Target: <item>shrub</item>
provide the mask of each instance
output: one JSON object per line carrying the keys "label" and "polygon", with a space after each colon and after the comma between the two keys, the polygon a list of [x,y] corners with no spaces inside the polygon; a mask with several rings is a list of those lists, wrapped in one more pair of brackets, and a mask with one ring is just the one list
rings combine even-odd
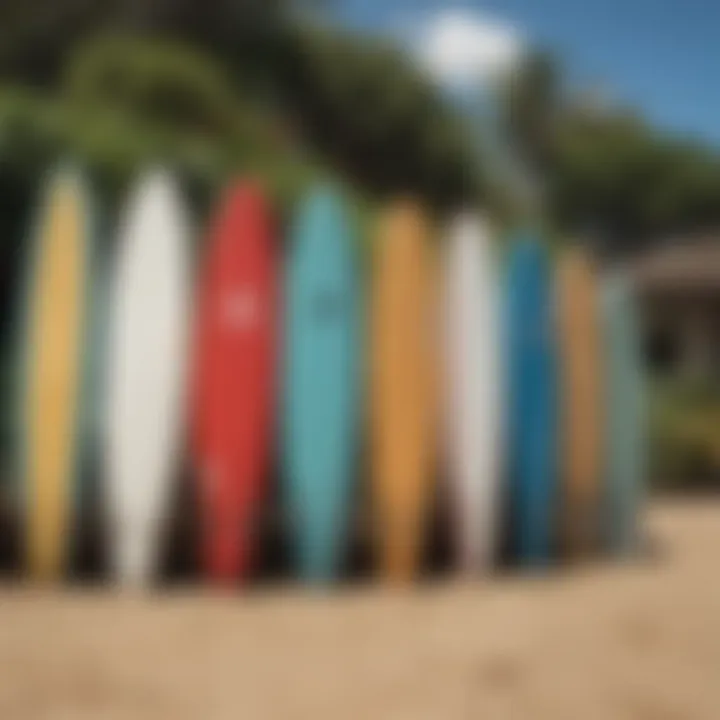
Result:
{"label": "shrub", "polygon": [[713,382],[674,381],[654,384],[651,391],[650,417],[651,475],[658,486],[688,489],[717,484],[720,478],[720,388]]}

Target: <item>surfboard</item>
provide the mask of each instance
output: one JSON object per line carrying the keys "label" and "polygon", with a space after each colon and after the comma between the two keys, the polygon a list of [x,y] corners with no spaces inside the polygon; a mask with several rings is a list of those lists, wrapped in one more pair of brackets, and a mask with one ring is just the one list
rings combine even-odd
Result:
{"label": "surfboard", "polygon": [[586,556],[598,549],[600,526],[600,484],[603,418],[602,413],[602,397],[603,393],[601,327],[598,289],[593,263],[587,252],[580,248],[570,248],[560,257],[557,272],[561,422],[562,437],[561,540],[564,552],[571,557]]}
{"label": "surfboard", "polygon": [[602,291],[602,300],[605,371],[606,422],[604,502],[604,540],[610,551],[619,555],[631,555],[639,549],[640,535],[640,517],[645,490],[645,471],[647,464],[645,398],[638,318],[628,278],[621,273],[614,273],[605,280]]}
{"label": "surfboard", "polygon": [[189,302],[189,224],[179,192],[171,175],[161,170],[148,171],[139,179],[130,197],[120,221],[108,342],[106,406],[106,487],[110,535],[109,542],[114,577],[120,584],[139,586],[149,583],[156,572],[176,473],[184,416]]}
{"label": "surfboard", "polygon": [[508,368],[508,452],[507,463],[510,481],[510,512],[514,550],[521,564],[536,567],[548,565],[553,549],[554,537],[557,459],[556,334],[551,272],[546,248],[534,233],[527,231],[516,236],[508,258],[507,275],[506,320]]}
{"label": "surfboard", "polygon": [[249,183],[240,183],[226,191],[209,232],[207,256],[200,284],[195,345],[193,428],[201,524],[202,563],[206,575],[220,581],[227,581],[239,575],[245,577],[252,568],[260,509],[266,479],[274,407],[277,297],[276,254],[269,204],[260,189]]}
{"label": "surfboard", "polygon": [[436,408],[434,366],[436,320],[433,293],[433,269],[428,247],[429,233],[428,223],[419,207],[407,201],[389,207],[381,220],[376,241],[371,320],[372,324],[371,369],[371,443],[376,540],[383,577],[394,582],[408,582],[418,571],[427,515],[432,496],[432,467],[435,457],[433,416]]}
{"label": "surfboard", "polygon": [[445,346],[446,447],[458,563],[463,572],[471,573],[490,568],[494,559],[499,501],[499,476],[502,438],[501,425],[502,377],[497,278],[489,227],[482,217],[466,214],[456,218],[450,227],[446,246],[444,308]]}
{"label": "surfboard", "polygon": [[360,286],[353,229],[342,197],[329,188],[319,188],[310,193],[300,205],[293,223],[290,254],[286,274],[284,420],[285,495],[296,561],[301,575],[309,581],[328,581],[339,572],[347,545],[356,475],[358,418],[360,394],[361,309]]}
{"label": "surfboard", "polygon": [[82,174],[78,169],[65,166],[52,173],[47,180],[30,241],[33,246],[28,272],[27,294],[23,310],[18,409],[18,470],[20,510],[24,521],[23,545],[27,568],[31,577],[43,581],[56,580],[63,574],[68,563],[75,521],[81,497],[81,471],[88,438],[87,416],[91,347],[92,260],[95,227],[93,201]]}

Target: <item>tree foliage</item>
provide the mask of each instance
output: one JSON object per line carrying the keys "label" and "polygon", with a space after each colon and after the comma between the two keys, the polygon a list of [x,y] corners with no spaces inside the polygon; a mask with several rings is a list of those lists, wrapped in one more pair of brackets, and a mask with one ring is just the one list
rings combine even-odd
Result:
{"label": "tree foliage", "polygon": [[[0,6],[0,77],[12,78],[12,86],[0,90],[0,147],[17,160],[23,152],[30,166],[50,148],[75,150],[79,145],[116,167],[148,156],[152,147],[184,164],[215,168],[218,173],[254,166],[322,166],[347,179],[369,196],[412,192],[436,206],[449,207],[468,199],[493,200],[480,180],[487,171],[473,151],[459,118],[410,60],[389,43],[305,20],[293,11],[311,0],[5,0]],[[504,123],[524,166],[545,179],[547,220],[565,231],[599,230],[618,249],[628,249],[661,235],[720,222],[720,162],[716,154],[697,144],[670,139],[625,110],[576,100],[552,56],[531,53],[506,88]],[[43,107],[28,112],[27,102]],[[29,117],[23,129],[16,118]]]}
{"label": "tree foliage", "polygon": [[703,145],[673,138],[654,129],[632,112],[586,98],[579,100],[566,90],[559,69],[548,56],[530,56],[511,83],[506,102],[507,122],[515,144],[528,164],[541,172],[548,187],[547,210],[552,220],[562,228],[575,233],[590,230],[602,237],[603,248],[613,252],[626,252],[666,234],[688,232],[720,223],[720,157],[717,152]]}
{"label": "tree foliage", "polygon": [[[369,194],[416,193],[432,204],[449,204],[478,189],[472,160],[458,122],[419,71],[397,49],[371,39],[299,20],[291,0],[101,0],[8,0],[0,12],[0,72],[18,82],[50,92],[52,101],[90,104],[105,115],[123,116],[129,125],[139,122],[161,129],[163,135],[189,132],[194,136],[212,136],[216,142],[241,143],[259,150],[284,148],[297,159],[331,168]],[[117,135],[118,146],[135,145],[138,140]]]}
{"label": "tree foliage", "polygon": [[468,142],[460,123],[443,104],[433,88],[396,49],[381,43],[338,33],[310,29],[297,33],[290,57],[284,65],[283,84],[287,91],[286,100],[290,115],[306,137],[346,172],[379,193],[412,192],[441,203],[456,201],[465,193],[477,191],[477,179]]}

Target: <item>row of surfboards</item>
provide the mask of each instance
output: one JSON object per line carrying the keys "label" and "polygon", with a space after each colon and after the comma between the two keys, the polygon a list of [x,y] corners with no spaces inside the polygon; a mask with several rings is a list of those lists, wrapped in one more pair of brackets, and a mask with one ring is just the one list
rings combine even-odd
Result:
{"label": "row of surfboards", "polygon": [[119,582],[142,586],[156,574],[186,430],[194,466],[200,525],[200,559],[207,578],[222,581],[248,576],[256,553],[259,510],[268,497],[267,478],[273,448],[281,454],[281,498],[299,574],[312,581],[335,578],[343,562],[358,486],[367,479],[372,511],[372,538],[382,576],[404,582],[416,575],[439,462],[444,465],[457,563],[465,572],[481,574],[491,568],[504,506],[510,509],[514,550],[521,564],[544,566],[561,553],[584,554],[606,545],[623,554],[635,548],[643,477],[643,417],[637,333],[629,287],[620,275],[600,282],[582,249],[564,252],[554,273],[546,246],[528,233],[513,237],[505,263],[497,260],[497,241],[482,216],[466,213],[454,218],[437,244],[421,207],[407,201],[389,204],[378,223],[369,270],[359,261],[359,239],[341,195],[326,186],[314,189],[299,203],[287,233],[287,255],[281,260],[280,232],[265,194],[251,183],[239,182],[224,193],[194,257],[192,224],[171,173],[153,169],[138,179],[121,214],[111,252],[101,252],[93,193],[78,168],[62,167],[48,178],[33,228],[21,320],[15,477],[27,568],[32,577],[51,580],[63,574],[76,516],[85,492],[80,479],[88,454],[100,447],[112,573]]}

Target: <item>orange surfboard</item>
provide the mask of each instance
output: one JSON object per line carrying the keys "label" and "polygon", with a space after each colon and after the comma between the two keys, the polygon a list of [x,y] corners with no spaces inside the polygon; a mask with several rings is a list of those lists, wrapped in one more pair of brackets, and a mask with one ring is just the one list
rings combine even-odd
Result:
{"label": "orange surfboard", "polygon": [[426,516],[432,493],[433,417],[435,405],[434,358],[435,313],[428,223],[420,209],[411,202],[392,205],[382,217],[376,239],[374,281],[371,303],[371,456],[375,539],[383,576],[389,580],[402,582],[411,580],[417,572],[424,536]]}
{"label": "orange surfboard", "polygon": [[573,248],[565,253],[560,259],[557,273],[560,340],[560,379],[562,438],[561,457],[562,477],[561,508],[561,541],[565,554],[572,556],[585,556],[597,548],[600,528],[600,501],[602,422],[602,349],[600,343],[600,323],[597,279],[591,258],[583,249]]}

